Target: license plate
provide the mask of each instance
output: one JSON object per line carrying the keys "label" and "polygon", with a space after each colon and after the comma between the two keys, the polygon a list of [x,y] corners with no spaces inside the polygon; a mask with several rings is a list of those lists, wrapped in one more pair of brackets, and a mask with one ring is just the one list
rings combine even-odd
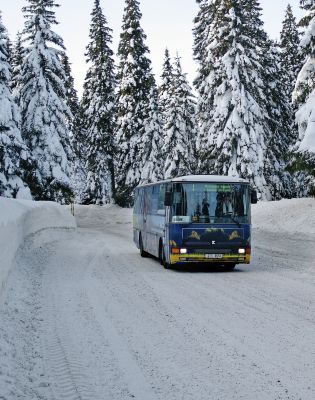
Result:
{"label": "license plate", "polygon": [[223,254],[205,254],[205,258],[210,259],[219,259],[223,258]]}

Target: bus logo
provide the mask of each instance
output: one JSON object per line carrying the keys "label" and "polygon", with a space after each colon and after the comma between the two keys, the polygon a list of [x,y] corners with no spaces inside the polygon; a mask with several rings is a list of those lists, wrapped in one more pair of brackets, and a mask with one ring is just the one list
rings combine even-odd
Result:
{"label": "bus logo", "polygon": [[214,245],[216,244],[216,241],[213,240],[211,244]]}

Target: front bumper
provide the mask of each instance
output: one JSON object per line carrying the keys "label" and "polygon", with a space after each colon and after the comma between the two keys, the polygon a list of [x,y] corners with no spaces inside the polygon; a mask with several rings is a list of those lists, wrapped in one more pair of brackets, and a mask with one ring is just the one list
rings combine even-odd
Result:
{"label": "front bumper", "polygon": [[238,254],[223,254],[222,258],[211,258],[211,254],[208,259],[205,254],[191,253],[185,254],[170,254],[170,264],[174,265],[180,263],[201,263],[224,264],[250,264],[250,254],[246,254],[242,255]]}

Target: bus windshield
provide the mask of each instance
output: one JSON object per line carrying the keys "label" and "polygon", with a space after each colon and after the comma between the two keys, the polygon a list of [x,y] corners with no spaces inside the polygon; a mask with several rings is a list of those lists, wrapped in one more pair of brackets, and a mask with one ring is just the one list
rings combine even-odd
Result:
{"label": "bus windshield", "polygon": [[230,223],[237,224],[250,222],[249,207],[249,186],[242,184],[210,183],[174,183],[172,188],[173,198],[173,204],[171,208],[171,222],[184,223]]}

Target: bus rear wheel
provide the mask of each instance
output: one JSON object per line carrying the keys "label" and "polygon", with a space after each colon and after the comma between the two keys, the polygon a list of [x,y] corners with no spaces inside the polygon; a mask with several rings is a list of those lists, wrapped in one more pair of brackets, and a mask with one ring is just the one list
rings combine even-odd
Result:
{"label": "bus rear wheel", "polygon": [[163,254],[163,244],[161,239],[160,238],[159,245],[159,252],[158,250],[160,264],[163,265],[164,265]]}
{"label": "bus rear wheel", "polygon": [[139,240],[140,256],[145,258],[148,257],[149,254],[144,250],[143,245],[142,236],[140,233]]}

